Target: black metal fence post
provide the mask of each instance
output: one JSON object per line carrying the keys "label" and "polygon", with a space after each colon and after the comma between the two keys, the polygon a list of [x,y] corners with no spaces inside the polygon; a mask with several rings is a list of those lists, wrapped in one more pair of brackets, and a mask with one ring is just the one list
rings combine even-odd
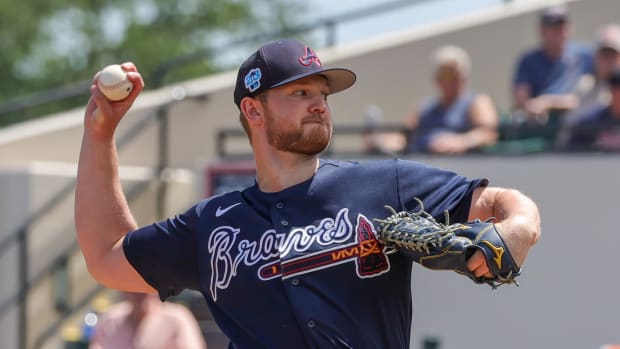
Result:
{"label": "black metal fence post", "polygon": [[170,104],[169,103],[160,107],[157,114],[158,124],[158,136],[159,140],[158,145],[158,155],[157,174],[158,178],[157,199],[157,219],[163,219],[166,213],[167,184],[166,173],[166,169],[168,166],[168,145],[169,141],[168,128],[168,112]]}
{"label": "black metal fence post", "polygon": [[325,23],[326,29],[326,44],[328,47],[335,46],[336,44],[336,25],[335,21],[328,21]]}
{"label": "black metal fence post", "polygon": [[28,255],[28,240],[27,227],[23,227],[18,236],[18,256],[19,262],[17,267],[18,277],[19,296],[18,301],[18,342],[19,348],[27,348],[27,337],[28,333],[27,314],[27,295],[25,290],[28,290],[28,284],[29,280],[28,273],[29,266]]}

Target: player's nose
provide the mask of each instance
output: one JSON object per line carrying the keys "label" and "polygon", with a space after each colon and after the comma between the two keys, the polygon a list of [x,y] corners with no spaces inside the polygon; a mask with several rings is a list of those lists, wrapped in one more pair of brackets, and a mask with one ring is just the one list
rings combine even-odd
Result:
{"label": "player's nose", "polygon": [[328,108],[327,101],[322,94],[318,96],[314,97],[311,104],[310,105],[310,112],[313,114],[317,113],[322,114],[326,112]]}

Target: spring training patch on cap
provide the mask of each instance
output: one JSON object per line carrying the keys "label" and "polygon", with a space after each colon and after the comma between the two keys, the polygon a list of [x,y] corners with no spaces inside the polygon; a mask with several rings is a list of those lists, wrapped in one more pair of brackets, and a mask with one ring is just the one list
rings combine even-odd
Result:
{"label": "spring training patch on cap", "polygon": [[257,90],[261,85],[260,81],[262,77],[261,69],[257,68],[251,69],[244,78],[245,87],[250,91],[248,92],[253,92]]}

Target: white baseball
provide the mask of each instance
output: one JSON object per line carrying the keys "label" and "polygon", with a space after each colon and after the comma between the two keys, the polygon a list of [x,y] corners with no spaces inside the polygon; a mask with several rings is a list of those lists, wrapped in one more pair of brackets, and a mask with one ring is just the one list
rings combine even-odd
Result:
{"label": "white baseball", "polygon": [[119,64],[106,66],[102,71],[98,79],[98,86],[102,93],[111,101],[119,101],[125,99],[133,89],[133,85],[127,78],[127,74]]}

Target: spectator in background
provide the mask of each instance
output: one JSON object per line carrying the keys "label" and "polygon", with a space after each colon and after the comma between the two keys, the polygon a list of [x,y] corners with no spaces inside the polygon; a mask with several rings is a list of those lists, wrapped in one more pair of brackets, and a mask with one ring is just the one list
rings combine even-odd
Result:
{"label": "spectator in background", "polygon": [[444,46],[435,51],[432,57],[434,80],[439,94],[426,102],[408,118],[406,125],[408,129],[406,152],[427,152],[437,154],[458,154],[478,149],[495,143],[498,137],[498,126],[499,120],[496,109],[489,96],[468,90],[467,84],[471,69],[470,57],[462,48],[455,46]]}
{"label": "spectator in background", "polygon": [[608,81],[610,74],[616,67],[620,67],[620,26],[613,24],[604,26],[599,32],[596,43],[595,64],[595,76],[583,76],[578,85],[577,92],[579,99],[579,106],[567,113],[562,119],[562,129],[558,135],[557,146],[561,149],[565,147],[570,134],[570,130],[575,123],[579,121],[578,118],[589,111],[609,104],[610,98],[610,93],[608,85]]}
{"label": "spectator in background", "polygon": [[90,349],[206,349],[206,343],[196,320],[187,308],[179,304],[168,302],[164,303],[154,294],[148,294],[123,292],[124,301],[110,307],[100,318],[90,345]]}
{"label": "spectator in background", "polygon": [[389,128],[384,124],[383,111],[381,107],[375,104],[366,106],[363,117],[364,130],[362,134],[362,152],[367,155],[388,155],[393,156],[404,149],[405,143],[405,138],[402,129],[395,130]]}
{"label": "spectator in background", "polygon": [[571,32],[568,10],[564,4],[545,8],[540,14],[539,32],[542,46],[522,55],[518,62],[513,82],[515,117],[540,123],[546,122],[549,111],[564,111],[574,109],[578,104],[578,99],[575,93],[575,89],[582,76],[593,73],[593,57],[592,50],[569,40]]}
{"label": "spectator in background", "polygon": [[608,81],[611,99],[608,105],[591,110],[579,117],[579,121],[575,124],[569,140],[569,150],[578,150],[620,151],[620,66],[609,75]]}

